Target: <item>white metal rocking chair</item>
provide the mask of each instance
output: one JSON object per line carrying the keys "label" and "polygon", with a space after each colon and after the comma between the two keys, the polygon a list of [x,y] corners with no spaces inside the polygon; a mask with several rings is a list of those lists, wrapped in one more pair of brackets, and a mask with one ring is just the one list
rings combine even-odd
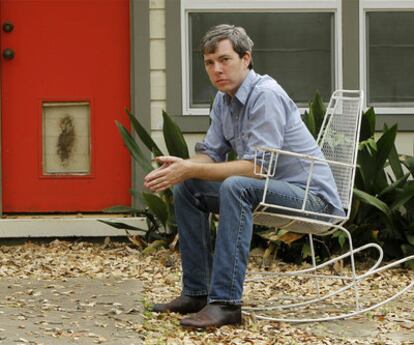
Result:
{"label": "white metal rocking chair", "polygon": [[[293,322],[303,322],[324,321],[347,318],[363,313],[388,303],[413,287],[414,282],[409,283],[406,287],[388,298],[372,305],[361,305],[360,298],[359,284],[366,279],[391,267],[397,266],[406,261],[414,259],[414,255],[405,258],[380,267],[383,256],[382,248],[377,243],[370,243],[354,249],[350,232],[342,226],[350,217],[353,188],[356,166],[361,117],[363,93],[358,90],[338,90],[333,93],[327,109],[317,141],[324,155],[325,159],[300,154],[267,147],[256,147],[255,173],[266,179],[265,189],[262,201],[254,213],[254,223],[274,228],[285,229],[292,232],[308,234],[313,267],[297,271],[280,273],[266,272],[252,273],[257,278],[248,278],[245,282],[258,282],[274,278],[275,276],[304,277],[313,279],[315,284],[315,293],[312,297],[302,300],[296,296],[294,301],[282,301],[279,305],[247,307],[243,309],[246,314],[254,313],[256,318],[276,321]],[[273,204],[266,202],[267,187],[270,179],[276,174],[278,157],[282,155],[290,155],[309,162],[310,166],[304,201],[301,209],[296,209]],[[343,207],[346,211],[346,215],[342,216],[313,212],[306,210],[306,202],[313,171],[315,164],[324,164],[330,166]],[[316,266],[313,236],[325,236],[331,234],[338,230],[345,233],[349,243],[349,252]],[[346,290],[353,291],[353,310],[341,311],[334,314],[322,310],[323,315],[313,316],[297,317],[297,311],[304,308],[314,307],[319,302],[332,300]],[[369,248],[374,248],[378,250],[378,259],[365,273],[358,275],[356,271],[354,255]],[[325,268],[348,257],[351,264],[351,273],[342,275],[322,274]],[[333,291],[322,293],[319,284],[325,280],[342,281],[344,286],[340,287],[334,285]],[[294,308],[293,317],[274,317],[256,313],[258,312],[278,311],[288,315],[289,308]],[[270,159],[266,165],[264,156]]]}

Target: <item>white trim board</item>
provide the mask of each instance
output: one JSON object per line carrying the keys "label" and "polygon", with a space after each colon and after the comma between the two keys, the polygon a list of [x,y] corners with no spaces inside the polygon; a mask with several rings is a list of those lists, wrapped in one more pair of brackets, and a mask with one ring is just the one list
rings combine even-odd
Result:
{"label": "white trim board", "polygon": [[[30,217],[19,217],[12,219],[0,219],[0,238],[23,238],[46,237],[95,237],[118,236],[126,236],[126,232],[120,229],[116,229],[96,220],[101,219],[109,221],[125,223],[140,228],[146,229],[147,225],[144,217],[114,217],[112,218],[107,215],[100,216],[99,215],[92,217]],[[131,234],[137,234],[140,232],[134,231],[130,231]]]}

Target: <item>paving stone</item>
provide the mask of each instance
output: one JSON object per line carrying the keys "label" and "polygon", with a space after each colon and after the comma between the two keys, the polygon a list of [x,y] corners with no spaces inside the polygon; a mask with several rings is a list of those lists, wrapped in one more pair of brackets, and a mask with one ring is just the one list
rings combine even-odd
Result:
{"label": "paving stone", "polygon": [[401,343],[402,342],[407,343],[414,344],[414,331],[412,330],[403,330],[405,331],[391,332],[387,334],[386,333],[386,338],[387,338],[395,342]]}
{"label": "paving stone", "polygon": [[311,330],[312,333],[319,336],[329,336],[337,338],[344,338],[346,339],[355,338],[359,339],[375,337],[379,334],[378,326],[376,322],[368,320],[356,320],[348,319],[346,320],[325,322],[312,324],[311,327],[309,325],[297,326],[299,327],[303,327]]}
{"label": "paving stone", "polygon": [[46,345],[63,344],[97,344],[130,345],[143,344],[142,340],[134,328],[141,323],[143,308],[140,300],[142,285],[138,280],[95,279],[74,278],[63,281],[10,280],[0,280],[0,344],[42,344]]}

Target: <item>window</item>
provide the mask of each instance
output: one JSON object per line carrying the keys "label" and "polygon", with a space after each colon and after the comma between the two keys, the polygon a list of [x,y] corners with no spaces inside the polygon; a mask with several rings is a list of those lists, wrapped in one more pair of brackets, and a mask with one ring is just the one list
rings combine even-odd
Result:
{"label": "window", "polygon": [[182,96],[184,114],[208,114],[209,104],[217,91],[211,85],[205,72],[199,42],[206,31],[212,26],[223,23],[238,25],[244,27],[254,42],[253,54],[254,70],[261,74],[268,74],[277,80],[299,106],[306,107],[317,89],[327,101],[334,89],[341,87],[340,17],[340,1],[335,0],[321,1],[284,1],[278,0],[256,1],[219,1],[183,0],[181,4],[182,32]]}
{"label": "window", "polygon": [[413,113],[414,107],[414,1],[380,1],[364,0],[360,2],[361,23],[361,84],[365,90],[367,106],[374,106],[377,113],[392,114],[398,114]]}

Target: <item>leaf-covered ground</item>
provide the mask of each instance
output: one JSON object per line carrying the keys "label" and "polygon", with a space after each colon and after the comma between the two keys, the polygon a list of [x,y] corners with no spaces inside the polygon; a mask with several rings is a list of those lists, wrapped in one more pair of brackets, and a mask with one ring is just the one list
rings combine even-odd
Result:
{"label": "leaf-covered ground", "polygon": [[[395,302],[348,321],[296,325],[285,323],[259,320],[251,316],[244,316],[243,326],[237,327],[226,326],[219,329],[204,332],[184,330],[179,325],[181,316],[177,314],[158,314],[147,311],[143,313],[143,322],[137,322],[133,328],[137,333],[137,340],[149,344],[348,344],[412,344],[414,340],[411,335],[414,331],[414,293],[411,291]],[[180,292],[181,278],[179,254],[168,250],[160,250],[145,256],[138,247],[139,243],[112,242],[108,239],[103,243],[74,241],[30,242],[18,244],[0,243],[0,278],[24,278],[61,281],[65,277],[139,279],[144,283],[144,294],[141,298],[146,307],[153,301],[168,301]],[[293,291],[296,301],[309,294],[314,285],[314,280],[289,280],[285,278],[269,282],[254,282],[246,283],[245,294],[245,304],[253,305],[271,301],[276,296],[285,297],[285,291]],[[405,286],[414,279],[413,272],[398,268],[384,274],[370,278],[368,282],[361,284],[361,303],[379,301],[388,297],[400,287]],[[334,312],[348,308],[353,292],[349,291],[325,307],[324,312]],[[255,250],[250,258],[249,271],[261,270],[263,252]],[[275,261],[269,270],[278,271],[288,271],[298,267]],[[320,288],[323,293],[328,287],[340,286],[341,282],[336,280],[327,285],[320,282]],[[349,269],[337,266],[324,273],[329,274]]]}

